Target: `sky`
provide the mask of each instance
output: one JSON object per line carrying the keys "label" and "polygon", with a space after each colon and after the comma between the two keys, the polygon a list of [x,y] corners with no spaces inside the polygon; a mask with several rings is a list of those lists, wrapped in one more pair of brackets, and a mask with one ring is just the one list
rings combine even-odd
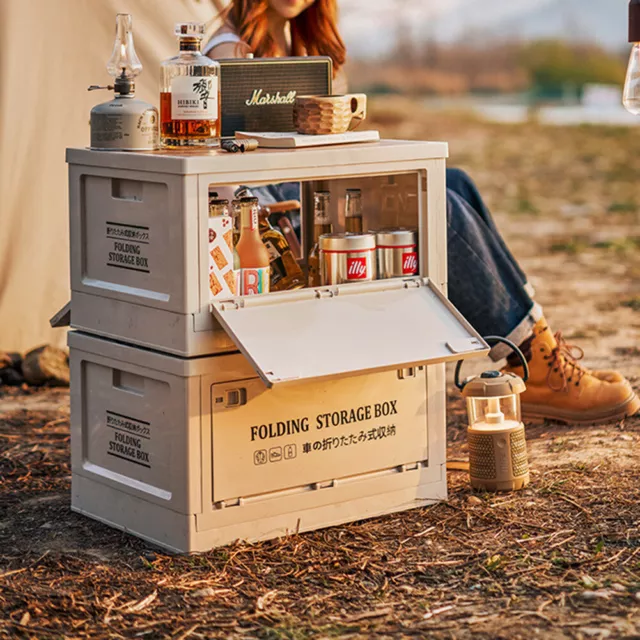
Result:
{"label": "sky", "polygon": [[341,29],[351,55],[364,56],[381,55],[391,49],[401,26],[409,30],[414,40],[421,40],[427,36],[446,41],[455,39],[474,30],[492,29],[499,35],[518,32],[524,35],[556,35],[562,37],[568,24],[577,23],[583,34],[610,48],[625,45],[628,0],[338,0],[341,14]]}

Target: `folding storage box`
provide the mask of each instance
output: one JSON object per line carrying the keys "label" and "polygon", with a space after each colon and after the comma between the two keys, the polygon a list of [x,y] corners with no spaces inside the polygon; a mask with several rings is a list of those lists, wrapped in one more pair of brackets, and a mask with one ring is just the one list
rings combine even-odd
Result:
{"label": "folding storage box", "polygon": [[[72,509],[178,552],[202,551],[238,539],[263,539],[420,506],[446,497],[445,362],[487,353],[488,347],[446,299],[445,143],[386,141],[333,148],[267,151],[233,155],[217,152],[106,153],[69,149],[72,307],[69,340],[72,377]],[[362,188],[366,222],[372,227],[406,224],[419,226],[420,276],[211,301],[208,288],[208,186],[255,185],[299,180],[303,195],[302,236],[308,250],[312,220],[310,194],[317,188],[330,189],[334,198],[336,231],[343,225],[343,194],[346,188]],[[398,220],[388,220],[380,200],[390,182],[407,195]]]}

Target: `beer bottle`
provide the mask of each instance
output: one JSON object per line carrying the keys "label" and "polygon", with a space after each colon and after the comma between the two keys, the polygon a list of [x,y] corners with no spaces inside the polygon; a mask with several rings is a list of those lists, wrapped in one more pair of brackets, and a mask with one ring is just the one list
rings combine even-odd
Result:
{"label": "beer bottle", "polygon": [[270,256],[270,291],[279,291],[303,288],[305,284],[304,276],[301,268],[298,264],[283,233],[271,225],[268,208],[261,207],[259,213],[259,229],[262,240]]}
{"label": "beer bottle", "polygon": [[232,203],[233,229],[234,246],[236,246],[240,237],[241,227],[240,204],[240,199],[247,197],[255,197],[248,187],[242,186],[235,190],[234,194],[235,198]]}
{"label": "beer bottle", "polygon": [[268,293],[269,289],[270,256],[260,237],[259,231],[258,216],[259,207],[257,198],[251,197],[244,197],[237,200],[240,211],[241,223],[240,238],[236,247],[240,265],[240,295],[254,295]]}
{"label": "beer bottle", "polygon": [[345,216],[345,231],[348,233],[352,233],[359,234],[363,233],[363,223],[362,208],[361,189],[347,189],[346,193]]}
{"label": "beer bottle", "polygon": [[314,193],[314,243],[308,257],[308,266],[309,270],[308,277],[309,287],[321,286],[320,272],[319,255],[319,239],[321,235],[332,233],[332,227],[330,215],[330,192],[326,191],[318,191]]}

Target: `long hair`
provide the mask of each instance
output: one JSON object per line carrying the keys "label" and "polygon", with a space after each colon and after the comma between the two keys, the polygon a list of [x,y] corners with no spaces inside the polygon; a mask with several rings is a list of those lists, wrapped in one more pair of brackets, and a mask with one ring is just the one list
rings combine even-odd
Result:
{"label": "long hair", "polygon": [[[332,58],[334,75],[344,65],[346,57],[346,48],[337,28],[337,13],[336,0],[316,0],[297,17],[291,21],[292,56],[324,55]],[[223,19],[233,28],[241,39],[249,46],[256,57],[273,57],[276,53],[276,45],[269,33],[267,20],[268,0],[231,0],[229,5],[222,14]]]}

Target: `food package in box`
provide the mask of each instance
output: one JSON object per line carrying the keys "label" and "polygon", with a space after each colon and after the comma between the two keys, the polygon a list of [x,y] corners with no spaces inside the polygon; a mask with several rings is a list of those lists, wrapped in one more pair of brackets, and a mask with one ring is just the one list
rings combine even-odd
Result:
{"label": "food package in box", "polygon": [[233,225],[232,216],[222,215],[208,218],[209,243],[209,286],[212,299],[222,297],[236,295],[237,287],[237,274],[234,269],[233,250]]}

